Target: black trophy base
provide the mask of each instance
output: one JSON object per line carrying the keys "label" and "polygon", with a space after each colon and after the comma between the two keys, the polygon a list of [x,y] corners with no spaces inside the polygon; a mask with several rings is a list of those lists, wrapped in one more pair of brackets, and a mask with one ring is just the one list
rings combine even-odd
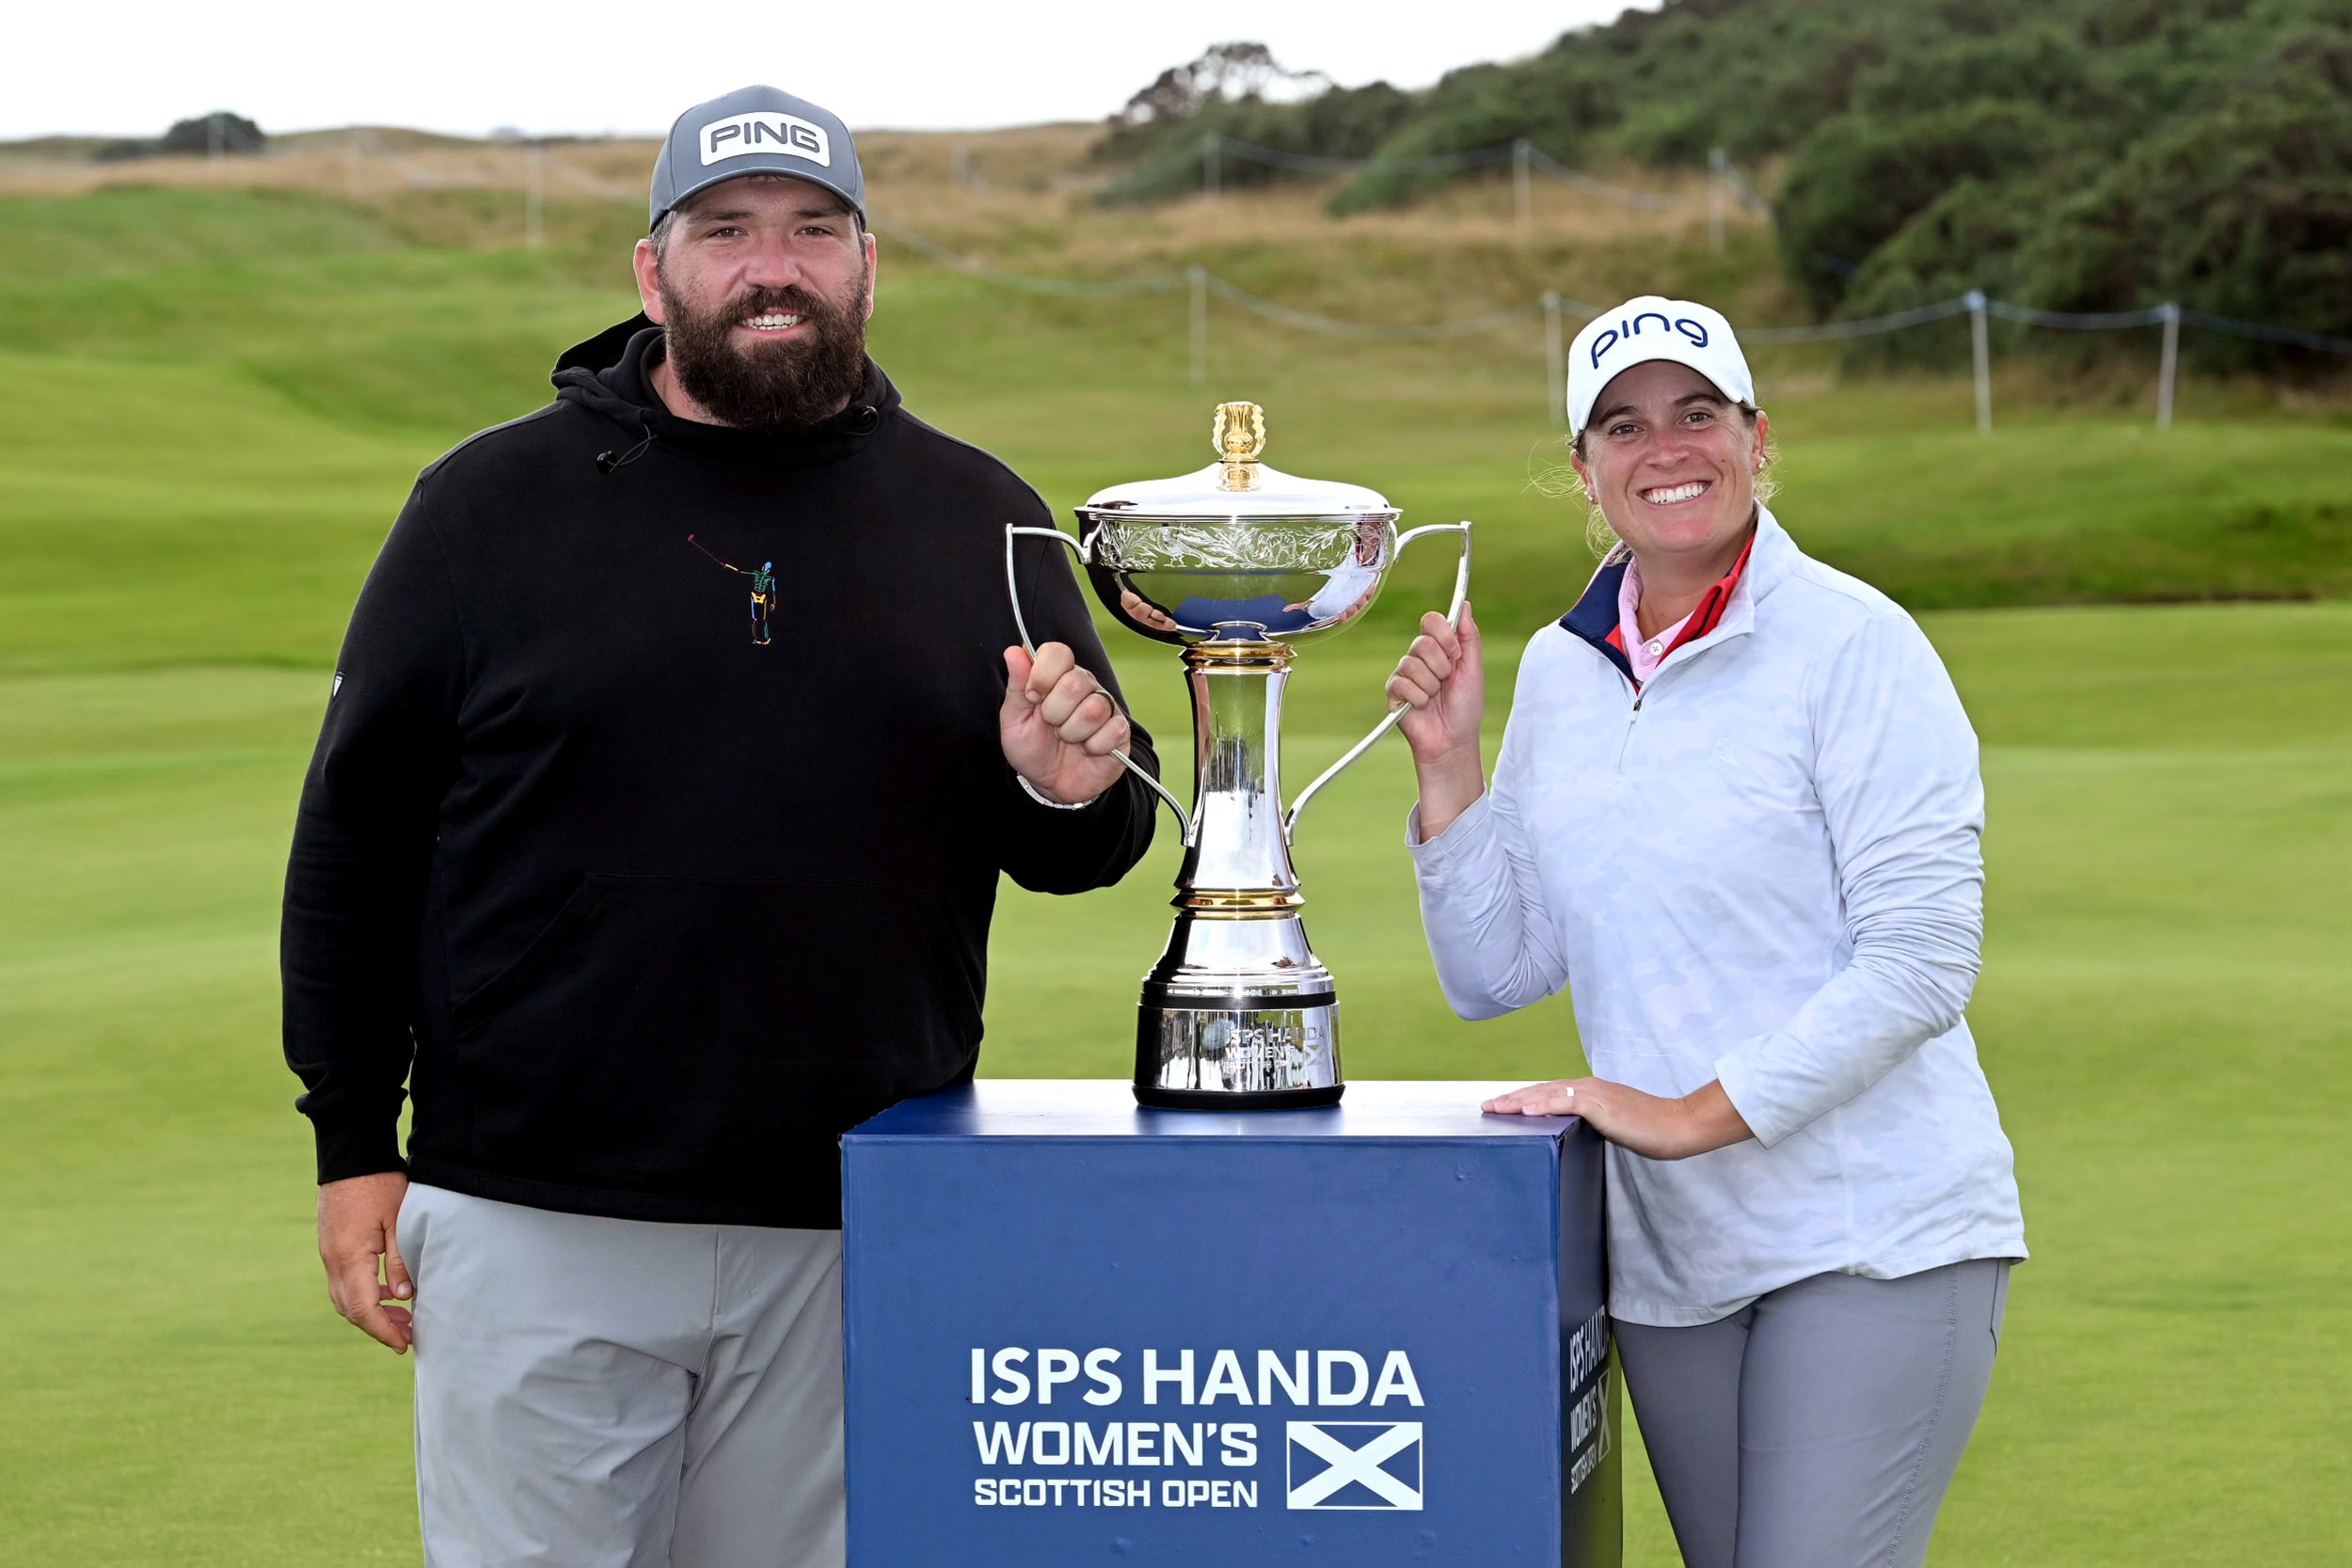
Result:
{"label": "black trophy base", "polygon": [[1343,1083],[1299,1088],[1264,1090],[1221,1090],[1170,1089],[1138,1083],[1134,1085],[1134,1097],[1142,1107],[1160,1109],[1236,1112],[1319,1108],[1340,1102],[1345,1087]]}

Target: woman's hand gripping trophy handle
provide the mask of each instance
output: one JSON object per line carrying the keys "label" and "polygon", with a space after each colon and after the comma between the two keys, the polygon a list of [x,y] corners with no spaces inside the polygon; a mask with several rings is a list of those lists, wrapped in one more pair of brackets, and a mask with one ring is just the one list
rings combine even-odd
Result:
{"label": "woman's hand gripping trophy handle", "polygon": [[1412,751],[1419,792],[1421,835],[1423,841],[1437,837],[1484,792],[1480,736],[1485,696],[1482,641],[1470,603],[1462,604],[1458,629],[1437,611],[1424,614],[1417,636],[1386,686],[1389,701],[1408,709],[1399,726]]}

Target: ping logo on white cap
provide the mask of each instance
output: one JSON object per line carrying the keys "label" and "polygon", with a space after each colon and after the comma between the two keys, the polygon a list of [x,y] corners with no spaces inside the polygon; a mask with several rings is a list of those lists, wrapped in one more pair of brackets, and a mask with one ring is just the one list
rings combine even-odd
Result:
{"label": "ping logo on white cap", "polygon": [[1607,350],[1621,341],[1637,337],[1642,333],[1644,321],[1656,321],[1662,330],[1680,333],[1695,348],[1703,349],[1708,346],[1710,335],[1703,323],[1686,316],[1670,319],[1661,311],[1648,310],[1636,313],[1630,319],[1613,325],[1604,325],[1603,330],[1591,341],[1590,356],[1592,366],[1597,370]]}
{"label": "ping logo on white cap", "polygon": [[829,135],[824,128],[790,115],[771,111],[755,111],[715,120],[704,126],[699,133],[700,162],[706,166],[729,158],[763,151],[773,151],[799,157],[827,167],[831,166]]}
{"label": "ping logo on white cap", "polygon": [[1754,382],[1732,326],[1721,313],[1703,304],[1651,294],[1634,297],[1585,323],[1571,346],[1567,371],[1566,408],[1571,433],[1581,431],[1605,386],[1618,374],[1643,363],[1662,360],[1683,364],[1708,380],[1728,403],[1752,404]]}

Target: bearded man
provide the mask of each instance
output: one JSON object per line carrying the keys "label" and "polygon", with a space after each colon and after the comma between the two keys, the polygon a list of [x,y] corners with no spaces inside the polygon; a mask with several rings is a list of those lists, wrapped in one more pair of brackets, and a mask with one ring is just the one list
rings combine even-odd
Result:
{"label": "bearded man", "polygon": [[[1003,588],[1005,526],[1049,521],[1040,499],[998,461],[916,420],[864,347],[876,263],[854,146],[835,116],[770,87],[746,87],[681,116],[660,153],[634,272],[644,313],[563,356],[549,407],[473,436],[423,470],[360,593],[301,800],[283,906],[284,1040],[318,1144],[319,1245],[338,1310],[395,1353],[415,1346],[418,1482],[428,1564],[777,1568],[843,1561],[838,1135],[893,1101],[970,1078],[977,1061],[988,928],[1000,871],[1029,889],[1072,893],[1115,881],[1149,846],[1154,799],[1112,752],[1152,765],[1148,737],[1126,722],[1068,564],[1040,540],[1019,557],[1026,611],[1051,641],[1024,655]],[[405,1091],[415,1102],[405,1159],[396,1135]]]}

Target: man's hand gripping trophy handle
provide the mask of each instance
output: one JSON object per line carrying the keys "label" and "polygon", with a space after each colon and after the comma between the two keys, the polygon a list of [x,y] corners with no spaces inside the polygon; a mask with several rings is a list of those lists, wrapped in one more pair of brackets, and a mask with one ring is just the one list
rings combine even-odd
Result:
{"label": "man's hand gripping trophy handle", "polygon": [[[1057,642],[1036,645],[1025,624],[1015,572],[1015,541],[1023,535],[1052,539],[1071,549],[1083,564],[1086,553],[1078,542],[1057,528],[1015,527],[1006,529],[1007,584],[1021,647],[1005,651],[1009,678],[1005,707],[999,719],[1008,760],[1032,789],[1050,796],[1054,803],[1076,803],[1094,798],[1117,777],[1113,763],[1140,778],[1176,815],[1187,847],[1194,844],[1194,826],[1184,805],[1149,770],[1133,761],[1126,749],[1131,725],[1107,690],[1088,672],[1078,669],[1069,646]],[[1089,782],[1101,779],[1083,794],[1070,795],[1055,784],[1060,767]],[[1068,755],[1073,749],[1099,762],[1089,768]]]}

